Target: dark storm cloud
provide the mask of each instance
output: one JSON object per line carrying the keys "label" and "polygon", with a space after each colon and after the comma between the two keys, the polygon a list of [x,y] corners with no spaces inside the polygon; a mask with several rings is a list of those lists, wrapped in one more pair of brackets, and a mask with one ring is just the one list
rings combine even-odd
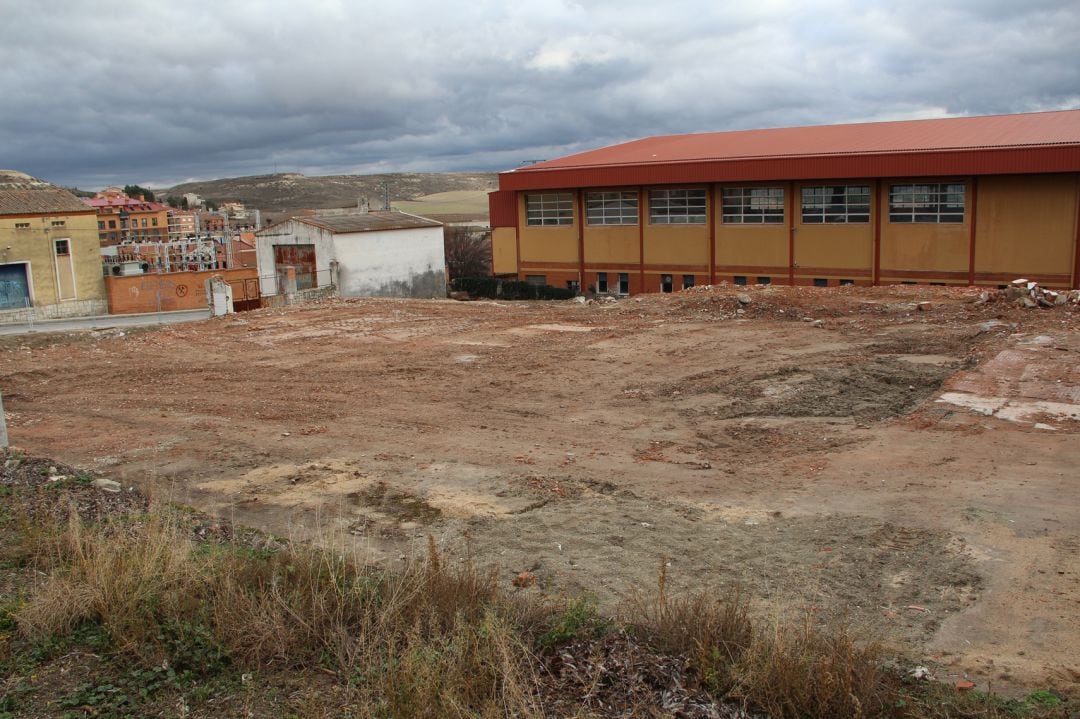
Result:
{"label": "dark storm cloud", "polygon": [[1080,12],[1072,1],[955,0],[951,3],[777,2],[746,3],[522,0],[518,2],[429,3],[412,0],[384,6],[343,0],[305,2],[100,0],[96,2],[0,0],[6,21],[0,28],[0,166],[17,168],[57,182],[92,187],[121,182],[164,184],[182,180],[289,170],[312,174],[404,170],[499,169],[646,135],[818,123],[1080,107]]}

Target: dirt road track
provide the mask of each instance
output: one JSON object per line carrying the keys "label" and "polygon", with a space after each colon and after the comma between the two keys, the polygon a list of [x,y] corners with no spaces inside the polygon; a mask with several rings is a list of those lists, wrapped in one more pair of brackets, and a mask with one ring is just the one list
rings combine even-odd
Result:
{"label": "dirt road track", "polygon": [[[985,686],[1050,686],[1075,692],[1080,684],[1080,448],[1076,441],[1080,380],[1080,313],[1073,306],[1029,312],[1001,302],[975,304],[967,291],[907,287],[874,289],[755,288],[745,308],[728,289],[644,297],[607,304],[352,300],[256,313],[132,334],[2,339],[0,378],[12,443],[285,535],[349,538],[389,564],[432,532],[450,558],[475,557],[510,578],[526,568],[537,575],[541,593],[589,591],[610,608],[653,585],[662,560],[676,588],[744,589],[761,608],[783,606],[852,620],[947,675],[968,673]],[[914,300],[931,301],[930,311],[916,311]]]}

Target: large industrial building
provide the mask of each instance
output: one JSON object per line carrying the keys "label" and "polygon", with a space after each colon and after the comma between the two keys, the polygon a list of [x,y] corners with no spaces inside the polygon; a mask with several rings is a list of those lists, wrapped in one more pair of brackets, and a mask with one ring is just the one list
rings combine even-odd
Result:
{"label": "large industrial building", "polygon": [[1021,277],[1055,287],[1080,287],[1080,110],[1039,113],[725,132],[652,137],[538,163],[500,174],[499,190],[490,194],[494,273],[533,282],[619,294],[670,291],[707,283],[819,285],[917,283],[995,286]]}

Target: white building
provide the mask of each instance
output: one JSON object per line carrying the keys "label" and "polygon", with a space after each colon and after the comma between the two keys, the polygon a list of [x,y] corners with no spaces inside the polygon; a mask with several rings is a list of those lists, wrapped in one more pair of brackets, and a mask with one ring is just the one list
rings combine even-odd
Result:
{"label": "white building", "polygon": [[255,233],[261,292],[265,295],[278,294],[284,290],[288,267],[295,273],[297,291],[335,285],[342,296],[443,297],[446,293],[446,275],[442,224],[433,220],[397,211],[372,211],[351,210],[321,213],[313,217],[296,217]]}

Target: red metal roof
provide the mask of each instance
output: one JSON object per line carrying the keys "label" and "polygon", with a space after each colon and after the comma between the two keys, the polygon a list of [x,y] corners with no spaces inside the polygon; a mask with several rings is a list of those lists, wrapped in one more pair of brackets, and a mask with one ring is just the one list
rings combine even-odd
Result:
{"label": "red metal roof", "polygon": [[547,161],[501,174],[500,189],[508,190],[635,184],[840,177],[979,174],[1080,171],[1080,110],[1020,114],[736,131],[651,137]]}

